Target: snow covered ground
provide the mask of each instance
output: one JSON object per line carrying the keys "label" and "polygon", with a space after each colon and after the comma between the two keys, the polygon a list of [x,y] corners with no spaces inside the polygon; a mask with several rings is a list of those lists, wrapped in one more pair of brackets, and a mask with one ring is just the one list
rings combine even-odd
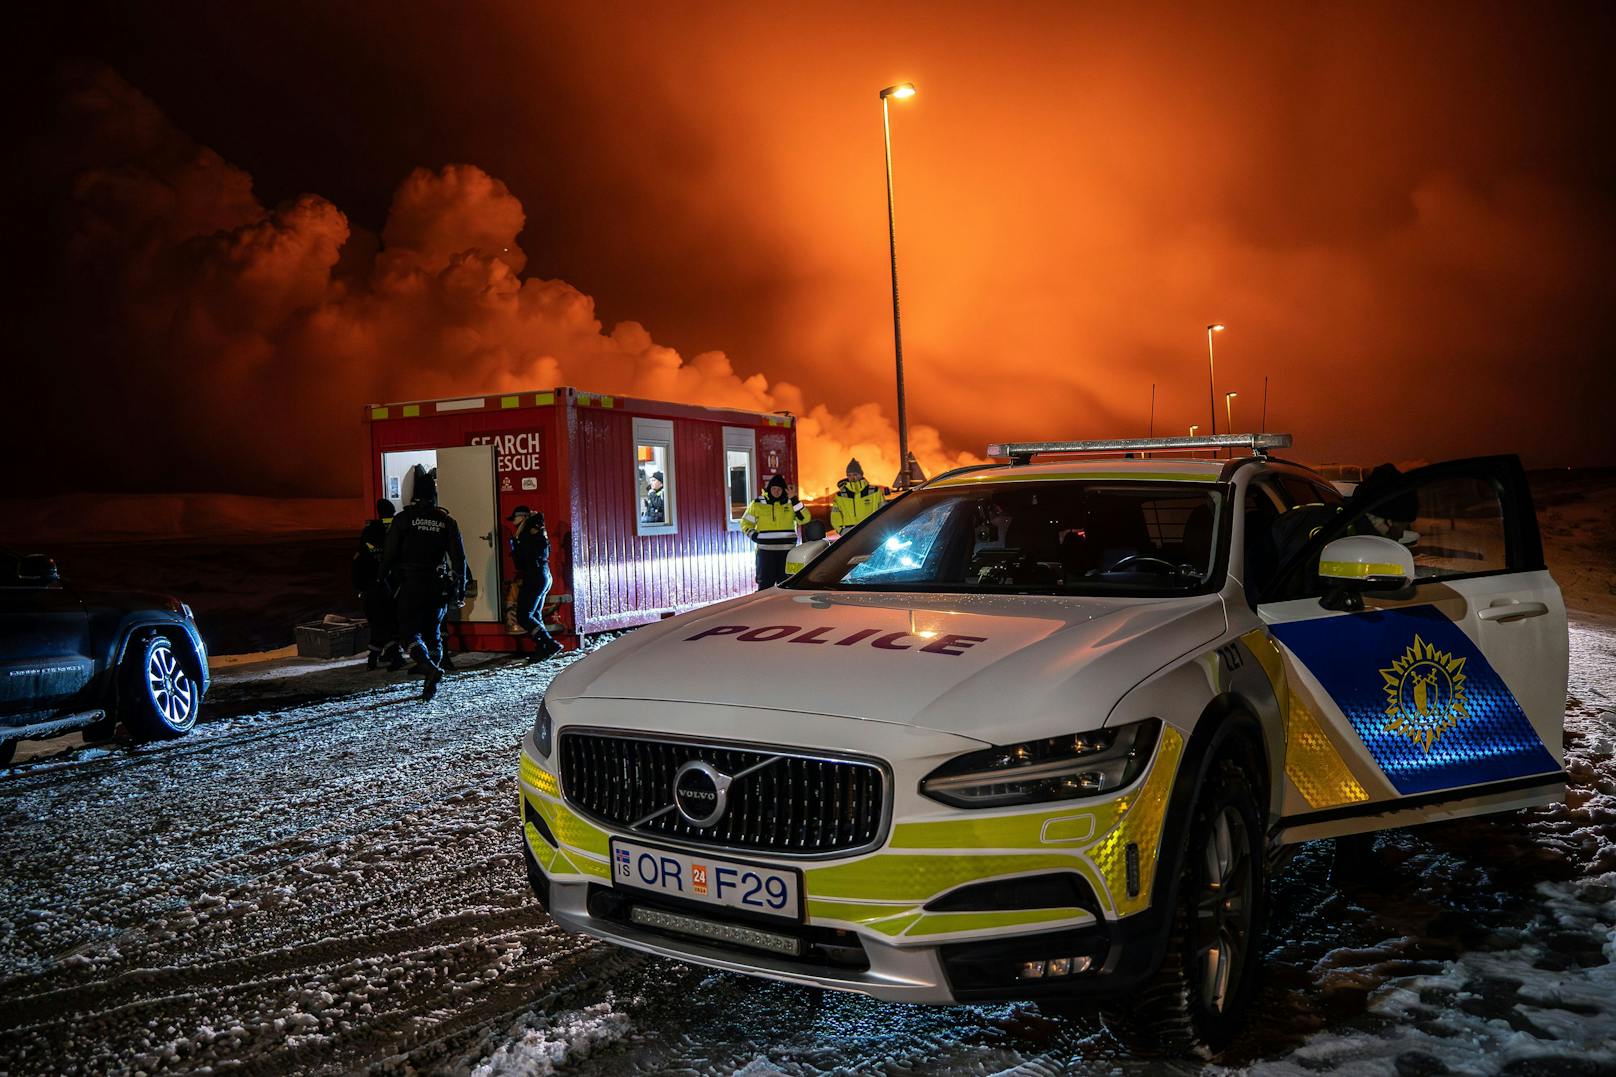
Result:
{"label": "snow covered ground", "polygon": [[[515,745],[554,669],[493,660],[453,676],[431,707],[414,700],[415,682],[352,665],[237,666],[220,678],[204,724],[185,740],[153,747],[55,747],[0,778],[0,1072],[493,1073],[1192,1073],[1197,1069],[1128,1057],[1095,1024],[1051,1019],[1026,1004],[932,1010],[783,986],[646,958],[558,932],[526,892],[516,819]],[[1344,891],[1328,881],[1329,846],[1306,846],[1275,884],[1267,979],[1251,1033],[1209,1072],[1616,1074],[1616,627],[1576,622],[1566,740],[1572,791],[1567,805],[1383,836],[1373,876]]]}

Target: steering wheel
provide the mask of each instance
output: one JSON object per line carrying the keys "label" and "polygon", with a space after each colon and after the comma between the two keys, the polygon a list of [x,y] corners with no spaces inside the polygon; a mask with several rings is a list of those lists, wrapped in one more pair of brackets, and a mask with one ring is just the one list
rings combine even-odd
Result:
{"label": "steering wheel", "polygon": [[1106,573],[1115,572],[1132,563],[1157,565],[1162,567],[1168,572],[1176,575],[1182,573],[1182,566],[1176,565],[1164,559],[1152,556],[1135,554],[1127,556],[1119,560],[1104,570]]}

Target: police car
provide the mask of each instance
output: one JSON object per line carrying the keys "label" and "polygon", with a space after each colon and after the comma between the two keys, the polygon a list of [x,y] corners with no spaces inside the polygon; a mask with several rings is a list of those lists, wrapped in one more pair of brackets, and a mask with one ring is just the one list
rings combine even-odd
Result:
{"label": "police car", "polygon": [[1228,1041],[1251,1002],[1270,875],[1296,843],[1548,803],[1564,796],[1560,738],[1569,656],[1565,607],[1545,564],[1524,472],[1514,456],[1453,461],[1364,484],[1349,500],[1319,474],[1276,457],[1289,435],[995,445],[1001,463],[949,473],[894,501],[780,586],[645,627],[573,665],[554,681],[520,750],[523,839],[532,886],[559,925],[642,951],[774,979],[923,1004],[1029,999],[1056,1011],[1095,1006],[1125,1041],[1204,1053]]}

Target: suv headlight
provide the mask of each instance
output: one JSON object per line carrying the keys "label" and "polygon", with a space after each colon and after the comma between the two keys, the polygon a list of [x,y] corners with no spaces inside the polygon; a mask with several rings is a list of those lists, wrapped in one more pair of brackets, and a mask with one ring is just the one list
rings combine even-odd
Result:
{"label": "suv headlight", "polygon": [[1141,773],[1153,752],[1161,724],[1156,718],[1127,725],[991,748],[957,757],[933,771],[921,782],[920,791],[928,797],[956,807],[985,808],[1090,797],[1126,787]]}
{"label": "suv headlight", "polygon": [[542,756],[548,758],[551,754],[553,743],[553,723],[552,718],[542,697],[533,729],[533,736],[535,744]]}

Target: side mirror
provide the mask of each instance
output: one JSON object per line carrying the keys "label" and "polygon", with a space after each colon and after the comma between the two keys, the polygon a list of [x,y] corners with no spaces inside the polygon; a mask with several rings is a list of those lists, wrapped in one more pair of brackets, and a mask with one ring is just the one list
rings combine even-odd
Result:
{"label": "side mirror", "polygon": [[1363,609],[1363,593],[1400,591],[1414,583],[1415,573],[1412,555],[1408,548],[1391,539],[1374,535],[1357,535],[1336,539],[1325,546],[1320,556],[1319,577],[1326,586],[1326,592],[1321,602],[1324,608],[1339,611],[1355,611]]}
{"label": "side mirror", "polygon": [[55,561],[51,557],[41,554],[23,555],[18,564],[17,574],[19,582],[26,584],[41,584],[46,585],[59,582],[60,578],[59,571]]}

